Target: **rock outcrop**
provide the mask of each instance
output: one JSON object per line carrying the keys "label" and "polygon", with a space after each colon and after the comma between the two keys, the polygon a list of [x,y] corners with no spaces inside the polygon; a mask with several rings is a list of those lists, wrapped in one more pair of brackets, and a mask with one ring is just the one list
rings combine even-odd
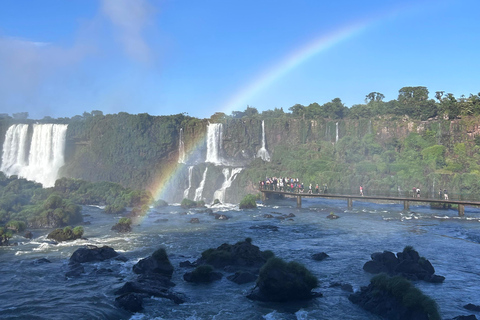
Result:
{"label": "rock outcrop", "polygon": [[389,251],[385,251],[382,253],[378,252],[371,255],[372,260],[365,263],[363,267],[364,270],[370,273],[376,274],[381,273],[386,273],[390,275],[400,275],[411,280],[423,280],[428,282],[439,283],[444,281],[445,277],[437,275],[435,275],[435,270],[431,263],[426,259],[419,256],[418,252],[408,245],[402,252],[398,252],[397,255]]}

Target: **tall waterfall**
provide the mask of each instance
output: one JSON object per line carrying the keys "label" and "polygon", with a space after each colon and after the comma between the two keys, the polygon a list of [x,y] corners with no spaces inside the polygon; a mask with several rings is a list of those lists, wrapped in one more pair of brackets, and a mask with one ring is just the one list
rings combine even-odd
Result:
{"label": "tall waterfall", "polygon": [[28,125],[24,124],[11,125],[6,133],[5,140],[3,147],[2,164],[0,168],[6,175],[17,175],[23,178],[41,183],[45,187],[50,187],[54,186],[58,171],[64,164],[64,154],[67,125],[57,124],[34,124],[32,137],[27,154],[28,142]]}
{"label": "tall waterfall", "polygon": [[188,169],[188,188],[184,190],[184,198],[188,199],[189,192],[191,188],[192,184],[192,180],[193,170],[194,166],[189,166]]}
{"label": "tall waterfall", "polygon": [[208,171],[208,167],[206,167],[201,181],[198,188],[195,191],[195,196],[194,201],[198,201],[202,199],[202,195],[206,179],[207,171]]}
{"label": "tall waterfall", "polygon": [[234,168],[231,170],[227,168],[222,169],[223,176],[224,174],[225,179],[220,189],[216,190],[214,194],[214,200],[217,199],[222,203],[226,203],[225,202],[226,189],[230,187],[236,177],[242,170],[242,168]]}
{"label": "tall waterfall", "polygon": [[339,138],[338,127],[338,122],[336,122],[336,138],[335,142],[338,142]]}
{"label": "tall waterfall", "polygon": [[221,147],[222,131],[223,127],[221,123],[217,123],[211,124],[209,123],[207,127],[207,147],[206,162],[212,163],[216,165],[221,165],[222,163],[219,153]]}
{"label": "tall waterfall", "polygon": [[264,161],[270,162],[270,156],[266,148],[265,135],[264,119],[263,121],[262,119],[262,145],[260,149],[259,149],[257,153],[257,157],[259,157]]}
{"label": "tall waterfall", "polygon": [[178,163],[185,163],[185,150],[183,132],[183,128],[180,128],[179,139],[179,149],[178,153],[179,153]]}

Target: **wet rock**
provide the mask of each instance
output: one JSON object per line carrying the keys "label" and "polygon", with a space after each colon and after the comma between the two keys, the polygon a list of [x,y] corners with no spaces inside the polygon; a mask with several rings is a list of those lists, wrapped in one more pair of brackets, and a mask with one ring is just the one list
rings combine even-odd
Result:
{"label": "wet rock", "polygon": [[353,286],[351,284],[345,283],[343,283],[335,282],[331,284],[330,287],[340,287],[341,290],[348,292],[353,292]]}
{"label": "wet rock", "polygon": [[97,247],[92,245],[88,245],[78,249],[74,252],[70,258],[70,263],[72,264],[76,263],[93,262],[98,262],[117,257],[119,255],[113,248],[106,246],[101,247]]}
{"label": "wet rock", "polygon": [[264,214],[263,217],[266,218],[273,218],[275,217],[271,214]]}
{"label": "wet rock", "polygon": [[257,226],[252,226],[248,229],[256,229],[265,230],[274,231],[278,231],[278,227],[273,225],[255,225]]}
{"label": "wet rock", "polygon": [[173,273],[174,269],[171,263],[168,258],[168,257],[164,248],[160,248],[153,253],[150,257],[142,259],[136,264],[133,267],[133,271],[138,274],[145,274],[156,273],[171,278]]}
{"label": "wet rock", "polygon": [[238,284],[242,284],[254,282],[257,278],[257,275],[254,274],[250,272],[238,271],[235,274],[231,275],[228,276],[227,279],[233,282]]}
{"label": "wet rock", "polygon": [[215,219],[220,220],[227,220],[229,219],[226,215],[220,214],[215,214]]}
{"label": "wet rock", "polygon": [[475,311],[480,312],[480,305],[477,305],[469,303],[469,304],[462,306],[466,309],[471,311]]}
{"label": "wet rock", "polygon": [[51,261],[46,258],[41,258],[36,260],[32,263],[35,265],[37,265],[47,263],[51,263]]}
{"label": "wet rock", "polygon": [[136,293],[127,293],[120,296],[115,299],[115,305],[120,308],[122,308],[133,313],[142,311],[143,309],[143,301],[144,295]]}
{"label": "wet rock", "polygon": [[193,263],[187,260],[187,261],[180,262],[179,265],[180,267],[185,268],[196,267],[196,264]]}
{"label": "wet rock", "polygon": [[406,278],[414,281],[417,280],[422,280],[433,283],[440,283],[444,281],[445,277],[434,274],[435,270],[434,268],[428,260],[422,257],[411,247],[407,246],[402,252],[398,252],[397,255],[388,251],[384,251],[383,253],[377,252],[371,255],[372,260],[365,263],[363,269],[367,272],[375,274],[382,273],[386,273],[390,275],[400,275]]}
{"label": "wet rock", "polygon": [[33,238],[33,235],[31,231],[26,231],[24,234],[24,238],[31,239]]}
{"label": "wet rock", "polygon": [[333,213],[333,212],[329,214],[326,218],[331,219],[337,219],[340,217],[334,214]]}
{"label": "wet rock", "polygon": [[455,317],[450,320],[477,320],[477,317],[474,315],[461,315],[456,317]]}
{"label": "wet rock", "polygon": [[197,223],[201,223],[200,222],[198,218],[191,218],[190,223],[195,223],[193,224]]}
{"label": "wet rock", "polygon": [[290,213],[285,217],[290,218],[296,217],[296,215],[292,213]]}
{"label": "wet rock", "polygon": [[158,219],[153,222],[157,223],[163,223],[168,221],[168,219],[164,218],[160,218],[162,219]]}
{"label": "wet rock", "polygon": [[324,252],[319,252],[321,253],[316,253],[311,255],[311,257],[312,259],[317,261],[321,261],[327,258],[328,257],[330,256]]}

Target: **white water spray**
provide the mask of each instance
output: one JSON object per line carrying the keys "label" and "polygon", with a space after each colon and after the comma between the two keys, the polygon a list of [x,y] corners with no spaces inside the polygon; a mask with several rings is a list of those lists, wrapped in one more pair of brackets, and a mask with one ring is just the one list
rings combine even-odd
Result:
{"label": "white water spray", "polygon": [[259,157],[264,161],[270,162],[270,156],[266,148],[265,135],[264,119],[263,121],[262,119],[262,145],[260,149],[257,153],[257,157]]}
{"label": "white water spray", "polygon": [[192,179],[193,171],[194,166],[189,166],[188,169],[189,170],[188,175],[188,188],[184,190],[184,198],[188,199],[189,192],[191,188]]}
{"label": "white water spray", "polygon": [[195,196],[194,201],[198,201],[202,199],[202,195],[206,179],[207,171],[208,171],[208,167],[206,167],[201,181],[198,188],[195,191]]}
{"label": "white water spray", "polygon": [[228,189],[231,185],[235,179],[238,174],[242,171],[242,168],[234,168],[231,170],[225,167],[222,171],[225,178],[225,179],[220,189],[216,190],[214,194],[214,200],[217,199],[222,203],[225,203],[226,189]]}
{"label": "white water spray", "polygon": [[183,128],[180,128],[179,139],[179,149],[178,153],[179,153],[178,163],[185,163],[185,150],[183,132]]}
{"label": "white water spray", "polygon": [[221,123],[217,123],[211,124],[209,123],[207,127],[207,149],[206,162],[212,163],[216,165],[221,165],[222,163],[219,153],[221,146],[222,133],[223,127]]}
{"label": "white water spray", "polygon": [[7,131],[3,148],[2,165],[0,169],[7,175],[17,175],[28,180],[32,180],[40,183],[45,187],[53,187],[56,180],[58,171],[64,164],[64,154],[67,125],[59,124],[33,124],[33,133],[27,160],[26,152],[26,148],[28,141],[28,125],[22,125],[12,125]]}

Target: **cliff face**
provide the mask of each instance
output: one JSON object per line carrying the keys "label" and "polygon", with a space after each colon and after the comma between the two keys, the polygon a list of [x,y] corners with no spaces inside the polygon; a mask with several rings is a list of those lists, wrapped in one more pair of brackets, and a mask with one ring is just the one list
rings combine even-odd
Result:
{"label": "cliff face", "polygon": [[[108,180],[133,188],[146,188],[155,192],[163,188],[162,196],[168,201],[179,202],[185,197],[195,200],[204,199],[207,203],[221,196],[225,202],[237,202],[247,193],[255,192],[259,181],[267,176],[292,176],[301,178],[305,183],[326,182],[332,189],[353,185],[355,191],[358,184],[373,188],[393,190],[410,188],[408,184],[413,183],[434,190],[435,186],[463,189],[461,180],[475,180],[480,172],[480,159],[476,158],[476,138],[480,133],[480,121],[475,118],[455,120],[412,121],[407,118],[399,119],[369,119],[329,121],[325,119],[307,120],[286,117],[265,119],[265,140],[262,142],[262,120],[255,118],[231,119],[221,119],[222,126],[218,138],[208,136],[209,121],[197,119],[182,115],[154,117],[146,114],[134,115],[122,113],[116,115],[94,116],[69,124],[66,138],[65,165],[60,171],[60,176],[96,181]],[[264,143],[272,162],[263,161],[256,156]],[[205,162],[209,148],[215,148],[217,163]],[[468,191],[477,191],[477,185],[469,187]],[[418,175],[417,181],[409,181]]]}

